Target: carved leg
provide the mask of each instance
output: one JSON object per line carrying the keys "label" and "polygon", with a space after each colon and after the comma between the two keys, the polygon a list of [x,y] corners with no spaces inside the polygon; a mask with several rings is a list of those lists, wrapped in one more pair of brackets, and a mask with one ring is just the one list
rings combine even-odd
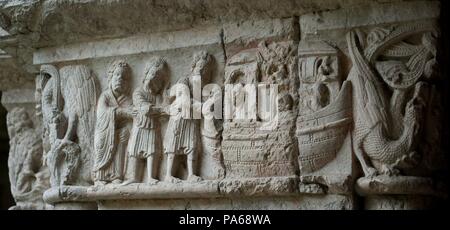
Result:
{"label": "carved leg", "polygon": [[368,165],[367,161],[363,154],[363,152],[360,148],[356,148],[358,149],[355,149],[355,155],[357,156],[358,160],[360,163],[362,167],[365,177],[372,177],[376,175],[377,174],[377,170],[374,168]]}
{"label": "carved leg", "polygon": [[174,153],[167,153],[167,161],[166,172],[165,181],[172,183],[177,183],[181,182],[181,180],[172,176],[172,171],[174,159],[175,156]]}
{"label": "carved leg", "polygon": [[139,177],[138,175],[141,170],[142,166],[140,159],[138,159],[134,157],[129,157],[128,160],[127,168],[126,169],[126,173],[128,177],[122,184],[122,185],[126,185],[134,183],[139,183]]}
{"label": "carved leg", "polygon": [[381,166],[380,173],[384,175],[392,176],[396,176],[400,175],[400,171],[397,169],[396,169],[394,165],[385,164],[381,164]]}
{"label": "carved leg", "polygon": [[120,179],[115,179],[110,183],[114,184],[118,184],[116,185],[122,184],[123,181]]}
{"label": "carved leg", "polygon": [[186,151],[187,157],[188,175],[188,181],[193,182],[198,182],[202,180],[202,179],[194,174],[195,160],[194,150],[192,149],[187,149]]}
{"label": "carved leg", "polygon": [[147,166],[148,182],[146,183],[150,184],[154,184],[158,182],[158,180],[154,178],[153,173],[153,165],[154,157],[155,156],[151,155],[147,158]]}
{"label": "carved leg", "polygon": [[354,142],[356,141],[352,139],[353,149],[357,158],[360,163],[365,176],[366,177],[371,177],[375,176],[377,172],[376,169],[370,166],[369,165],[368,160],[364,155],[363,151],[360,146],[356,145],[358,144]]}
{"label": "carved leg", "polygon": [[105,181],[98,180],[94,182],[94,185],[97,186],[103,186],[107,184],[107,182]]}

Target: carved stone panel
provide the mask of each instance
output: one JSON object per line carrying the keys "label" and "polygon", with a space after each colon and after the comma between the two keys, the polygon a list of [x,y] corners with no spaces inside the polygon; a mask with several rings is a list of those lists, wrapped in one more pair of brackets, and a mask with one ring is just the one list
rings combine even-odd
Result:
{"label": "carved stone panel", "polygon": [[87,67],[82,65],[66,66],[58,70],[55,66],[47,65],[41,66],[41,73],[37,83],[41,91],[41,100],[38,102],[42,111],[43,121],[44,142],[48,143],[49,148],[45,149],[46,161],[50,171],[50,182],[52,186],[69,185],[88,185],[92,183],[91,170],[92,161],[91,158],[94,146],[93,139],[95,120],[96,92],[95,79],[91,72]]}
{"label": "carved stone panel", "polygon": [[[244,101],[240,102],[240,95],[231,93],[225,95],[225,100],[232,98],[226,106],[235,107],[232,119],[225,119],[222,146],[227,178],[286,176],[292,176],[298,173],[296,158],[297,154],[297,146],[293,137],[295,125],[295,118],[296,114],[294,104],[296,97],[295,91],[290,91],[295,84],[295,46],[287,42],[266,44],[263,40],[257,48],[243,51],[231,57],[225,68],[225,79],[228,87],[236,89],[241,84],[244,94]],[[240,110],[244,110],[239,120]],[[224,112],[227,113],[227,107]]]}
{"label": "carved stone panel", "polygon": [[299,70],[300,86],[299,93],[300,97],[299,110],[299,115],[297,119],[297,136],[299,147],[299,164],[301,173],[309,173],[320,169],[335,158],[341,147],[349,131],[349,126],[351,122],[351,86],[347,81],[341,86],[340,74],[338,62],[337,50],[320,41],[302,42],[299,49]]}
{"label": "carved stone panel", "polygon": [[[11,187],[18,209],[156,209],[160,208],[183,209],[417,209],[430,207],[446,198],[445,174],[447,169],[443,137],[445,132],[444,83],[438,60],[440,32],[437,23],[440,5],[438,1],[343,1],[338,3],[282,0],[276,4],[264,4],[272,0],[265,0],[255,6],[254,1],[222,4],[218,1],[156,6],[146,1],[127,3],[120,1],[71,3],[70,7],[101,12],[127,13],[132,9],[136,14],[122,20],[111,19],[110,13],[100,15],[92,21],[68,10],[58,13],[59,4],[37,1],[24,13],[39,25],[14,24],[0,30],[0,77],[0,82],[27,82],[3,87],[5,98],[2,102],[9,110],[8,125],[11,145],[9,163]],[[0,10],[6,19],[22,11],[20,1]],[[2,73],[22,78],[5,81]],[[37,84],[34,90],[28,86],[34,79]],[[149,17],[140,18],[142,11],[148,11]],[[65,28],[56,35],[54,28]],[[172,20],[162,20],[175,15]]]}

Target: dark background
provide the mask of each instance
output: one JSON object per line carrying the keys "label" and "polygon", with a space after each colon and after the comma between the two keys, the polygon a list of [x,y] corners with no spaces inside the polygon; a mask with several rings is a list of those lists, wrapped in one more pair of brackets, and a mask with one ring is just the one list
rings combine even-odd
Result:
{"label": "dark background", "polygon": [[[8,208],[14,205],[14,201],[11,194],[10,190],[10,186],[8,174],[8,163],[9,141],[6,124],[6,115],[7,113],[4,107],[0,105],[0,210],[8,209]],[[0,100],[2,95],[0,91]]]}

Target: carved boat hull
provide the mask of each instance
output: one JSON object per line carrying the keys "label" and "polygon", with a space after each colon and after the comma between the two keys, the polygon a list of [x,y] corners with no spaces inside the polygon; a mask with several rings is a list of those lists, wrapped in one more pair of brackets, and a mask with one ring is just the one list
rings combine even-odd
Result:
{"label": "carved boat hull", "polygon": [[226,178],[243,178],[266,177],[289,176],[294,176],[298,170],[296,159],[297,154],[296,141],[294,137],[295,129],[295,116],[289,116],[291,117],[281,118],[277,127],[273,130],[261,130],[261,122],[233,123],[226,123],[224,126],[222,147],[224,162],[226,169]]}
{"label": "carved boat hull", "polygon": [[347,135],[352,118],[351,117],[352,102],[351,95],[351,86],[349,82],[344,82],[340,92],[334,101],[327,106],[311,114],[298,117],[297,122],[297,129],[296,134],[299,147],[299,165],[301,173],[309,173],[319,170],[335,158],[337,153],[341,147],[344,140]]}

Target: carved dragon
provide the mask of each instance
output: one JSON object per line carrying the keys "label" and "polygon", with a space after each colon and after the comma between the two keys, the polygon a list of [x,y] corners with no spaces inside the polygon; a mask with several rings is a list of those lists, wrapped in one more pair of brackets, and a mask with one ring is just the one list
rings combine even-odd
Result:
{"label": "carved dragon", "polygon": [[[354,130],[352,131],[354,151],[362,166],[365,176],[370,177],[377,174],[398,175],[402,169],[415,166],[418,162],[420,156],[416,150],[416,146],[422,115],[427,88],[425,81],[419,81],[423,76],[430,77],[435,61],[436,52],[433,45],[433,27],[419,24],[372,30],[367,39],[368,45],[363,52],[363,42],[360,31],[352,31],[346,36],[350,55],[353,65],[347,78],[352,82],[354,98],[353,102]],[[412,45],[402,41],[414,35],[422,35],[422,44]],[[376,72],[371,66],[376,66]],[[389,57],[394,60],[386,61]],[[382,77],[383,81],[379,79],[378,75]]]}

